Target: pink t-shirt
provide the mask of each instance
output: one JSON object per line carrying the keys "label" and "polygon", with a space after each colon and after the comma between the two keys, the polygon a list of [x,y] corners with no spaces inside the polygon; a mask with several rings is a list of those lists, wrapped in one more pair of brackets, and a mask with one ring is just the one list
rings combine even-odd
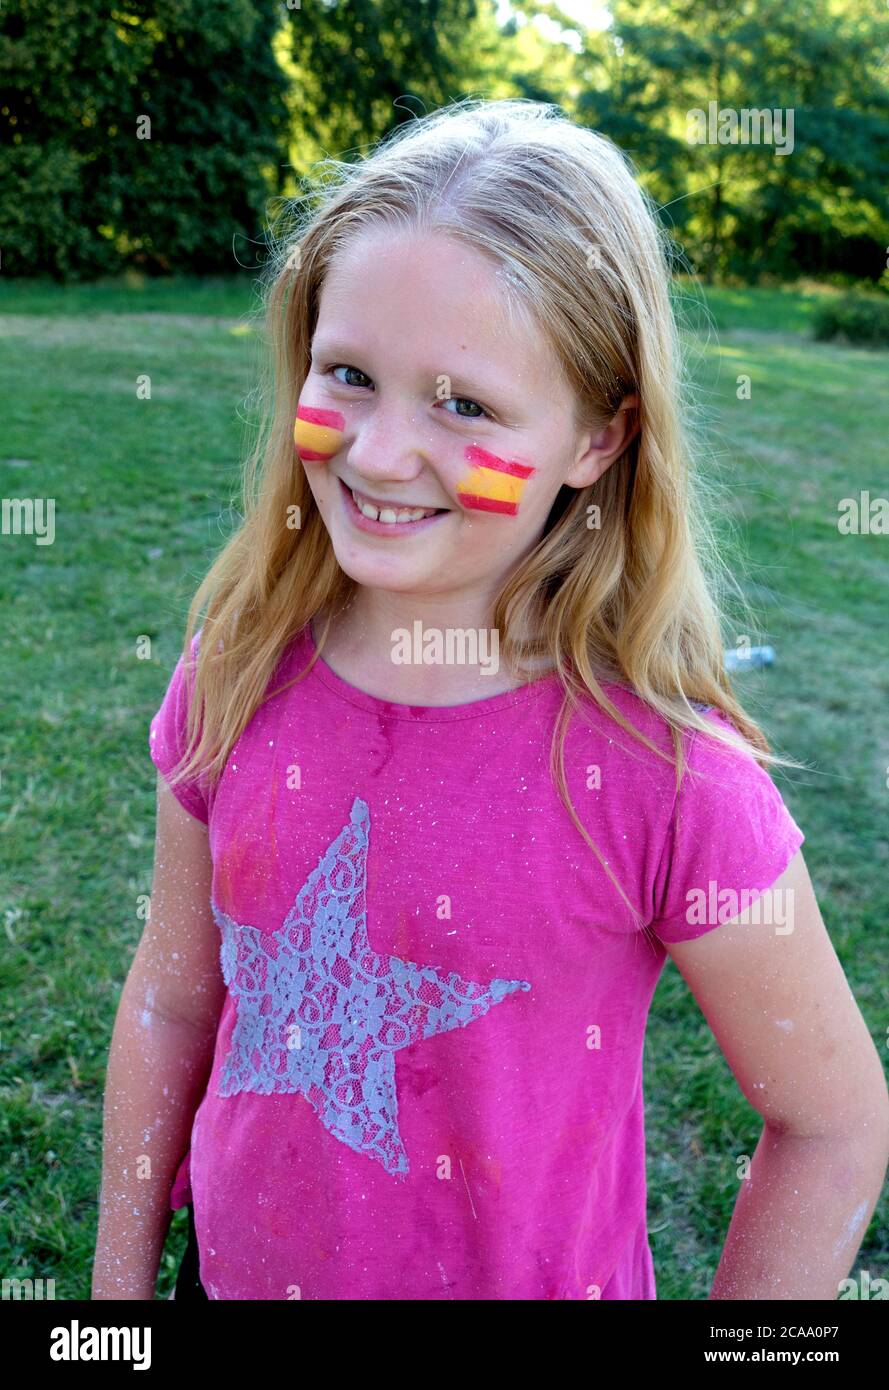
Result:
{"label": "pink t-shirt", "polygon": [[[346,683],[320,658],[308,676],[261,705],[242,734],[215,790],[191,782],[175,790],[186,810],[208,824],[213,864],[212,897],[226,991],[211,1074],[170,1198],[174,1208],[193,1200],[203,1286],[214,1299],[652,1299],[657,1296],[647,1232],[642,1060],[647,1011],[667,954],[662,944],[700,936],[740,910],[690,915],[689,901],[731,889],[756,896],[775,882],[805,838],[770,778],[753,759],[700,736],[685,736],[689,765],[700,775],[684,782],[677,828],[674,770],[590,703],[572,721],[565,751],[565,776],[579,819],[652,931],[638,930],[615,886],[573,824],[550,777],[550,743],[561,692],[553,676],[464,706],[418,707],[379,700]],[[184,749],[187,692],[180,659],[150,731],[151,758],[166,776]],[[669,754],[670,733],[660,717],[628,689],[610,685],[608,693],[625,716]],[[304,670],[315,649],[308,626],[284,651],[269,690]]]}

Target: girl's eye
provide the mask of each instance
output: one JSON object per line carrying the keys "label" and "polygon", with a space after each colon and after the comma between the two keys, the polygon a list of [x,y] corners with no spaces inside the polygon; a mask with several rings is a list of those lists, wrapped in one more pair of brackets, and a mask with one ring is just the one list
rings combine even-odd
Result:
{"label": "girl's eye", "polygon": [[460,411],[453,412],[465,418],[475,419],[484,418],[490,418],[488,413],[482,406],[468,398],[450,397],[443,404],[447,404],[453,401],[474,407],[479,413],[470,415]]}
{"label": "girl's eye", "polygon": [[[325,369],[326,373],[334,375],[336,380],[345,385],[362,386],[370,383],[370,379],[361,370],[345,364],[335,364]],[[452,412],[463,418],[473,419],[492,418],[487,410],[476,402],[468,398],[454,397],[449,397],[444,400],[443,404],[447,405],[454,401],[458,405],[467,405],[474,408],[477,413],[472,414],[459,410]],[[363,383],[341,378],[335,376],[336,371],[353,374],[363,378]]]}
{"label": "girl's eye", "polygon": [[[339,364],[326,369],[332,374],[341,369],[347,373],[352,372],[364,377],[366,383],[370,380],[358,369],[347,365]],[[351,382],[347,381],[343,381],[342,384],[351,385],[360,385],[360,383]],[[339,381],[343,380],[341,378],[334,378]]]}

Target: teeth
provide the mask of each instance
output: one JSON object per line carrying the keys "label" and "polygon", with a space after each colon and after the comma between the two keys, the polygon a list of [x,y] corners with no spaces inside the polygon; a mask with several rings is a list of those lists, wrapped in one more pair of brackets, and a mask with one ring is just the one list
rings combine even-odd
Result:
{"label": "teeth", "polygon": [[413,522],[434,514],[435,509],[411,509],[386,507],[379,509],[352,490],[352,495],[356,505],[361,512],[370,519],[389,524]]}

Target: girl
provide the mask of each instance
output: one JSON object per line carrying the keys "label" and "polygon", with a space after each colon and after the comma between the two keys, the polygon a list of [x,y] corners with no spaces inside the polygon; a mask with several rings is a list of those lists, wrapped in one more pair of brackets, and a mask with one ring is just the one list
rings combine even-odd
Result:
{"label": "girl", "polygon": [[109,1058],[101,1211],[94,1277],[96,1298],[151,1298],[171,1207],[190,1206],[200,1272],[179,1285],[214,1299],[654,1299],[656,1292],[647,1228],[641,1055],[649,1003],[668,954],[678,964],[763,1128],[715,1276],[713,1298],[834,1299],[861,1242],[886,1169],[889,1104],[879,1059],[829,942],[800,850],[803,837],[765,769],[778,760],[731,690],[704,567],[707,539],[692,498],[679,406],[681,374],[662,232],[617,148],[541,103],[469,101],[402,128],[362,163],[333,166],[316,205],[283,241],[270,280],[266,322],[275,353],[274,412],[245,477],[244,521],[197,589],[179,661],[150,733],[158,780],[157,844],[150,918],[123,992]]}

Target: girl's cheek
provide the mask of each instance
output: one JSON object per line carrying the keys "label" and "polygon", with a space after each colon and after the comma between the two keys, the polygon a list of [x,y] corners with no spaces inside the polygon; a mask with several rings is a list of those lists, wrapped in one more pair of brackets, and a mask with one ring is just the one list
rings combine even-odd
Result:
{"label": "girl's cheek", "polygon": [[464,455],[471,467],[457,484],[458,499],[465,508],[516,516],[526,481],[538,470],[517,460],[505,460],[475,445],[466,447]]}
{"label": "girl's cheek", "polygon": [[302,462],[327,462],[338,453],[341,448],[346,418],[338,411],[307,406],[300,404],[297,409],[294,431],[294,441],[297,454]]}

